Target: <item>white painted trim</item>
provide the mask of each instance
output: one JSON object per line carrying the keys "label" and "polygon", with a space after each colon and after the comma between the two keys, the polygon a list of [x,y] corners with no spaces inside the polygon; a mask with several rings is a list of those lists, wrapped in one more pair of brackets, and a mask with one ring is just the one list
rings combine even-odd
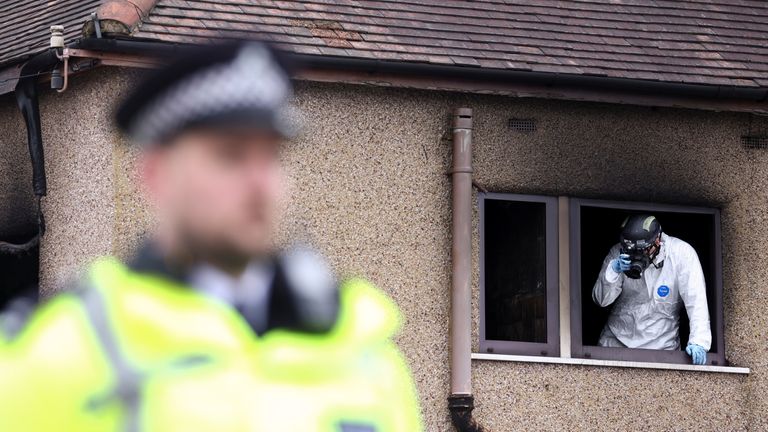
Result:
{"label": "white painted trim", "polygon": [[749,374],[751,372],[749,368],[741,367],[702,365],[658,363],[606,360],[574,358],[526,356],[499,354],[477,353],[472,353],[471,358],[477,360],[535,363],[560,364],[588,366],[595,366],[652,369],[673,370],[716,373]]}

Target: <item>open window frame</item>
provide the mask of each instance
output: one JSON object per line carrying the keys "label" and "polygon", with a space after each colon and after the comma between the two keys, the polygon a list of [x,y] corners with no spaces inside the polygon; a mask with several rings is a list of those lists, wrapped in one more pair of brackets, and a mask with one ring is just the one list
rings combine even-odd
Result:
{"label": "open window frame", "polygon": [[715,315],[711,317],[713,338],[712,343],[715,352],[708,353],[707,364],[726,366],[724,344],[723,303],[722,250],[720,210],[715,208],[597,200],[571,198],[569,205],[570,257],[570,316],[571,356],[578,358],[643,362],[690,364],[690,357],[682,350],[667,351],[659,350],[602,347],[583,344],[582,310],[582,274],[581,245],[582,207],[593,207],[651,213],[656,212],[712,215],[714,222],[712,244],[713,250],[710,257],[713,274],[712,278],[714,298],[708,298],[708,302],[714,302]]}
{"label": "open window frame", "polygon": [[[481,352],[503,354],[556,357],[560,357],[559,276],[558,215],[558,198],[546,196],[497,193],[478,193],[479,224],[480,274],[479,280],[480,284],[479,306],[480,310],[479,325],[479,348]],[[546,298],[546,343],[533,342],[498,340],[491,340],[486,337],[486,237],[486,200],[501,200],[528,203],[540,203],[545,205],[545,228],[546,284],[545,288]]]}

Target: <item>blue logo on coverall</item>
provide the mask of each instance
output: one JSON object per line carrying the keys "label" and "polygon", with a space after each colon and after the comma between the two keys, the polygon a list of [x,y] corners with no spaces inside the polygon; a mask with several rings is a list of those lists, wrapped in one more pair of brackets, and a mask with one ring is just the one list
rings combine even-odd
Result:
{"label": "blue logo on coverall", "polygon": [[660,297],[665,297],[668,295],[670,290],[668,286],[664,285],[663,285],[658,288],[657,292]]}

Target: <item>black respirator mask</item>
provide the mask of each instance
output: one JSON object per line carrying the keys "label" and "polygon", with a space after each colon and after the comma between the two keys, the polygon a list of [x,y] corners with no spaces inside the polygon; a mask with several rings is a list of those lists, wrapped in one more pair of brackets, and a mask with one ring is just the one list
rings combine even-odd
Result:
{"label": "black respirator mask", "polygon": [[[654,261],[660,252],[661,244],[661,226],[654,216],[646,215],[636,215],[628,218],[624,223],[620,240],[621,246],[621,253],[628,255],[631,263],[630,269],[624,272],[629,278],[636,279],[640,279],[643,273]],[[661,268],[661,264],[658,265],[654,264],[657,268]]]}

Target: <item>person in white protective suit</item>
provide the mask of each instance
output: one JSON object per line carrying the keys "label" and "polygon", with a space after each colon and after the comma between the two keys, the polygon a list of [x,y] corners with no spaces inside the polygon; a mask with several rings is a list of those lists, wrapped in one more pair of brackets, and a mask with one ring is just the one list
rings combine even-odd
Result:
{"label": "person in white protective suit", "polygon": [[693,364],[702,365],[706,363],[706,354],[711,346],[711,333],[705,281],[699,258],[693,247],[684,241],[663,233],[659,221],[652,215],[635,215],[627,218],[622,226],[620,242],[611,249],[604,261],[602,269],[592,292],[594,302],[603,308],[613,304],[613,308],[599,339],[599,345],[605,347],[621,347],[666,350],[680,349],[679,325],[680,313],[683,308],[687,311],[690,323],[690,334],[686,351],[692,358]]}

